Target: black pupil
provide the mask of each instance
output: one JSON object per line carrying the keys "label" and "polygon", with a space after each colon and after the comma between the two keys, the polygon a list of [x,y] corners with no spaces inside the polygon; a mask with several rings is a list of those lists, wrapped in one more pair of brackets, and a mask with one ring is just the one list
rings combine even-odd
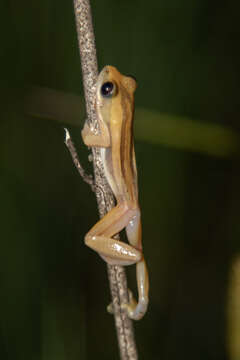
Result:
{"label": "black pupil", "polygon": [[101,88],[101,92],[103,96],[108,96],[112,95],[113,88],[114,86],[112,82],[107,82],[103,84]]}

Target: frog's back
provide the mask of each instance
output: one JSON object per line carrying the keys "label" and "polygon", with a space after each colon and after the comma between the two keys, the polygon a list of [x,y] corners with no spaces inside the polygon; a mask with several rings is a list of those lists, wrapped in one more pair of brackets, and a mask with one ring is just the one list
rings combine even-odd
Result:
{"label": "frog's back", "polygon": [[111,130],[111,148],[105,150],[105,156],[109,159],[104,163],[108,164],[106,171],[109,174],[108,179],[110,185],[113,191],[115,196],[119,201],[124,200],[128,201],[132,203],[137,203],[138,198],[137,174],[133,136],[133,104],[129,101],[130,99],[125,97],[121,102],[125,102],[121,107],[121,115],[118,111],[118,118],[115,123],[114,119],[110,124]]}
{"label": "frog's back", "polygon": [[110,148],[101,148],[101,154],[104,166],[104,170],[109,184],[118,202],[125,201],[130,202],[134,207],[137,203],[138,199],[137,178],[137,174],[134,147],[133,138],[133,126],[134,104],[134,92],[136,88],[136,81],[131,77],[122,75],[116,68],[107,65],[104,69],[98,85],[101,89],[102,83],[113,88],[113,95],[107,98],[99,97],[99,102],[97,102],[98,110],[108,127],[110,136]]}

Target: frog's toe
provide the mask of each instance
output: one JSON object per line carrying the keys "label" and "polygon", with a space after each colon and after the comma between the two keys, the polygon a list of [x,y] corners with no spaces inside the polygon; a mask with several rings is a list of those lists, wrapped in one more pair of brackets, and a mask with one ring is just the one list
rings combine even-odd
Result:
{"label": "frog's toe", "polygon": [[107,307],[107,311],[108,313],[113,314],[114,312],[113,307],[113,303],[111,302]]}
{"label": "frog's toe", "polygon": [[148,303],[148,299],[139,299],[141,300],[137,303],[134,298],[130,290],[129,291],[129,303],[127,304],[122,304],[121,308],[127,311],[128,317],[132,319],[133,320],[140,320],[144,315],[147,309]]}

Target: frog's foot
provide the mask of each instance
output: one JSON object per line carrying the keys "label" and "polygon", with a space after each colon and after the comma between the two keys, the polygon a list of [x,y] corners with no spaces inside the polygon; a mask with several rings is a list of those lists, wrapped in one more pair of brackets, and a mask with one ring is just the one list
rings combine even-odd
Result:
{"label": "frog's foot", "polygon": [[[121,305],[121,309],[125,310],[129,308],[133,309],[136,308],[137,304],[131,291],[131,290],[128,289],[128,294],[129,300],[128,304],[123,304]],[[112,302],[107,306],[107,310],[110,314],[114,314],[114,312],[113,303]],[[127,311],[128,313],[128,310]]]}
{"label": "frog's foot", "polygon": [[[123,304],[121,305],[121,309],[127,312],[129,318],[133,319],[134,320],[140,320],[144,315],[146,311],[148,304],[148,300],[144,299],[140,299],[138,303],[136,301],[131,291],[128,289],[129,302],[127,304]],[[112,314],[114,313],[113,305],[111,302],[107,307],[107,311]]]}
{"label": "frog's foot", "polygon": [[129,297],[129,303],[127,304],[123,304],[122,303],[121,308],[127,311],[128,317],[134,320],[140,320],[144,315],[147,309],[148,305],[148,299],[144,297],[139,299],[138,304],[136,301],[131,291],[129,290],[128,289]]}

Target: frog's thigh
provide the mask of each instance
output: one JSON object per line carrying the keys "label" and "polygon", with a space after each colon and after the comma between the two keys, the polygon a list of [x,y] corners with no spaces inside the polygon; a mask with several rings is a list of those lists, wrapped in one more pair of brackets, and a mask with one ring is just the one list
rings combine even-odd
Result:
{"label": "frog's thigh", "polygon": [[131,245],[141,250],[142,248],[142,235],[141,222],[140,211],[141,210],[137,209],[131,214],[133,214],[132,217],[126,227],[126,231],[128,240]]}
{"label": "frog's thigh", "polygon": [[125,265],[132,264],[138,262],[141,258],[141,252],[140,252],[132,246],[118,240],[112,238],[115,234],[119,232],[124,228],[125,228],[129,221],[132,216],[132,212],[125,203],[118,205],[114,208],[108,213],[89,231],[85,237],[85,241],[86,245],[99,253],[103,257],[105,261],[111,264],[120,265]]}

